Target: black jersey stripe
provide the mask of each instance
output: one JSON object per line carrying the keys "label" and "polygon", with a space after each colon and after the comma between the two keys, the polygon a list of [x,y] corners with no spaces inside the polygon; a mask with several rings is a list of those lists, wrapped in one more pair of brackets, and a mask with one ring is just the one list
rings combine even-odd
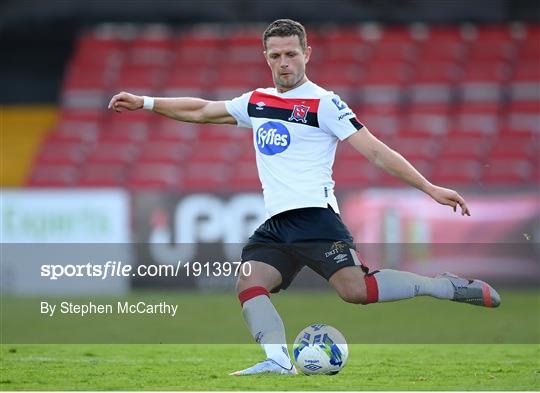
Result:
{"label": "black jersey stripe", "polygon": [[287,109],[265,106],[261,110],[257,105],[249,103],[248,106],[248,114],[250,117],[261,118],[275,119],[289,122],[291,123],[308,125],[314,127],[319,127],[317,113],[313,112],[308,112],[305,123],[302,121],[292,120],[292,109]]}

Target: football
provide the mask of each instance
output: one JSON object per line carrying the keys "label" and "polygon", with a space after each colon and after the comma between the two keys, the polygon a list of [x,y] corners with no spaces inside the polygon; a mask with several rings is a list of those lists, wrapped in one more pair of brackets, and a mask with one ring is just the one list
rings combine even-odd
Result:
{"label": "football", "polygon": [[299,333],[294,342],[293,347],[293,354],[296,365],[304,374],[309,375],[321,374],[332,375],[337,374],[345,366],[348,356],[348,347],[345,338],[337,329],[325,324],[314,324],[308,326]]}

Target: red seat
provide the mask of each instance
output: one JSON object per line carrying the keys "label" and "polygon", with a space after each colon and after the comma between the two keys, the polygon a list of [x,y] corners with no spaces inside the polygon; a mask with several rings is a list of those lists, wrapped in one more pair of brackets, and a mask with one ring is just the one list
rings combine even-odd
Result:
{"label": "red seat", "polygon": [[440,136],[446,134],[449,129],[449,118],[446,113],[442,113],[434,112],[430,113],[426,112],[422,113],[416,113],[412,112],[407,119],[403,119],[405,123],[403,127],[404,132],[410,135]]}
{"label": "red seat", "polygon": [[530,161],[521,159],[491,159],[484,167],[482,179],[486,184],[501,185],[529,185],[533,180],[534,171]]}
{"label": "red seat", "polygon": [[56,164],[77,165],[84,161],[88,149],[85,145],[79,142],[55,142],[55,140],[42,144],[40,150],[35,159],[35,165],[52,164]]}
{"label": "red seat", "polygon": [[138,153],[138,149],[136,145],[127,143],[117,142],[112,142],[108,143],[98,143],[95,148],[89,155],[88,159],[90,163],[113,164],[125,164],[133,162],[136,158]]}
{"label": "red seat", "polygon": [[148,122],[137,119],[126,119],[120,116],[111,117],[108,122],[103,125],[103,131],[101,135],[102,140],[109,142],[142,142],[148,139],[149,127]]}
{"label": "red seat", "polygon": [[182,189],[186,191],[215,191],[227,189],[228,181],[230,175],[231,169],[230,165],[225,164],[218,162],[189,162],[184,169],[184,176],[181,185]]}
{"label": "red seat", "polygon": [[77,167],[73,165],[66,165],[62,164],[58,165],[54,164],[49,164],[47,165],[42,165],[34,166],[27,181],[27,185],[33,187],[70,187],[75,185],[78,175]]}
{"label": "red seat", "polygon": [[463,42],[459,41],[438,42],[437,39],[430,38],[423,43],[420,47],[417,59],[418,59],[417,64],[420,65],[427,63],[448,63],[459,64],[464,60],[466,53],[466,46]]}
{"label": "red seat", "polygon": [[196,124],[184,123],[163,117],[156,120],[155,127],[149,135],[152,141],[175,142],[181,142],[190,145],[198,140],[200,126]]}
{"label": "red seat", "polygon": [[521,100],[533,100],[540,101],[540,53],[536,60],[528,61],[518,61],[516,64],[510,85],[510,96],[513,101]]}
{"label": "red seat", "polygon": [[430,180],[433,180],[436,184],[451,185],[472,185],[476,183],[480,177],[481,165],[477,160],[466,160],[460,159],[458,160],[438,160],[434,167]]}
{"label": "red seat", "polygon": [[486,135],[496,135],[499,131],[500,127],[499,114],[492,111],[478,111],[468,110],[465,104],[456,114],[453,129],[456,133]]}
{"label": "red seat", "polygon": [[232,191],[240,192],[245,191],[257,191],[261,189],[261,184],[259,178],[255,160],[251,161],[238,161],[232,168],[230,179],[228,184]]}
{"label": "red seat", "polygon": [[140,154],[138,158],[138,163],[164,163],[180,165],[184,164],[187,160],[190,154],[191,150],[190,146],[182,143],[165,141],[156,141],[147,143],[142,146]]}
{"label": "red seat", "polygon": [[399,132],[400,126],[400,119],[397,115],[373,114],[366,112],[360,111],[356,111],[357,115],[360,122],[366,126],[373,134],[382,138],[395,135]]}
{"label": "red seat", "polygon": [[505,131],[511,133],[519,133],[527,135],[540,135],[540,112],[528,112],[515,110],[515,111],[510,110],[508,114],[505,124]]}
{"label": "red seat", "polygon": [[437,155],[440,148],[434,139],[418,137],[399,137],[387,141],[389,146],[404,156],[405,158],[413,160],[424,160],[429,161]]}
{"label": "red seat", "polygon": [[241,128],[231,125],[215,125],[201,125],[199,129],[199,140],[204,143],[211,142],[237,142],[242,143],[252,137],[251,131],[245,128]]}
{"label": "red seat", "polygon": [[207,163],[216,163],[229,162],[235,160],[240,152],[242,151],[243,144],[236,142],[227,142],[205,141],[200,141],[192,146],[191,145],[192,152],[190,158],[190,162]]}
{"label": "red seat", "polygon": [[512,30],[509,24],[490,24],[492,25],[481,26],[477,27],[476,36],[476,41],[481,42],[487,43],[491,43],[504,42],[513,40]]}
{"label": "red seat", "polygon": [[435,25],[429,29],[429,37],[428,35],[429,42],[435,45],[442,45],[448,43],[458,43],[463,42],[463,36],[461,27],[456,25],[452,26],[440,26]]}
{"label": "red seat", "polygon": [[446,161],[447,160],[461,159],[472,160],[480,160],[485,155],[488,143],[489,143],[489,138],[485,138],[477,136],[459,136],[457,137],[449,136],[442,144],[441,150],[438,155],[439,159]]}
{"label": "red seat", "polygon": [[483,62],[468,62],[465,68],[461,84],[461,89],[462,99],[466,102],[490,102],[501,101],[503,90],[503,83],[507,81],[510,75],[510,71],[507,65],[503,63]]}
{"label": "red seat", "polygon": [[182,173],[178,165],[161,163],[139,163],[133,167],[128,177],[127,184],[128,188],[139,189],[155,188],[158,189],[179,189],[182,179]]}
{"label": "red seat", "polygon": [[63,121],[52,130],[48,136],[48,140],[54,141],[92,143],[98,140],[100,133],[97,122],[87,121]]}
{"label": "red seat", "polygon": [[127,167],[122,164],[87,164],[80,170],[80,177],[77,185],[83,187],[119,187],[124,185],[127,171]]}
{"label": "red seat", "polygon": [[491,149],[489,154],[491,159],[531,159],[536,156],[538,156],[539,150],[537,141],[533,140],[532,138],[520,136],[515,136],[505,135],[507,136],[502,136],[496,140]]}
{"label": "red seat", "polygon": [[336,183],[336,189],[342,189],[353,188],[357,189],[373,183],[375,180],[375,174],[376,174],[374,165],[365,159],[359,158],[361,159],[341,159],[334,164],[332,177]]}
{"label": "red seat", "polygon": [[516,51],[517,49],[514,43],[510,40],[487,42],[479,40],[472,43],[468,50],[467,61],[472,62],[505,62],[509,61],[516,56]]}

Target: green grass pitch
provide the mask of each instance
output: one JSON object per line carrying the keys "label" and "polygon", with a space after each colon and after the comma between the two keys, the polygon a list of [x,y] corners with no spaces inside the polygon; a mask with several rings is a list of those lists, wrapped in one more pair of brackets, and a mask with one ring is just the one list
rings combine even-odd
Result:
{"label": "green grass pitch", "polygon": [[[144,334],[159,330],[165,339],[184,335],[190,338],[174,345],[170,339],[164,344],[97,344],[98,340],[83,344],[15,344],[18,332],[25,333],[21,338],[37,331],[44,318],[20,312],[20,319],[15,318],[17,311],[34,305],[36,299],[2,299],[2,344],[0,350],[0,390],[309,390],[540,390],[539,291],[502,291],[503,304],[499,309],[493,310],[426,298],[364,307],[340,302],[333,293],[305,293],[292,291],[272,298],[284,320],[290,341],[308,323],[325,322],[340,328],[350,343],[349,361],[342,372],[335,376],[268,376],[234,377],[227,375],[233,371],[247,367],[263,359],[263,352],[257,344],[239,344],[250,342],[250,337],[240,317],[240,309],[233,295],[181,293],[135,293],[129,296],[134,299],[146,298],[163,299],[180,304],[184,319],[142,320],[135,325],[122,321],[106,326],[108,319],[86,319],[83,324],[74,320],[63,326],[82,331],[98,327],[125,332],[125,336],[134,342],[142,338],[133,331],[142,329]],[[216,332],[217,325],[230,332],[228,344],[211,344],[204,340]],[[54,340],[69,334],[64,329],[49,337]],[[188,316],[196,322],[196,326],[190,325]]]}
{"label": "green grass pitch", "polygon": [[266,376],[232,377],[228,373],[261,360],[260,347],[254,345],[162,344],[143,345],[139,344],[107,345],[100,344],[84,345],[3,345],[1,352],[1,390],[251,390],[505,390],[539,390],[539,367],[540,351],[538,345],[502,344],[492,345],[360,344],[351,345],[349,362],[339,375],[331,376]]}

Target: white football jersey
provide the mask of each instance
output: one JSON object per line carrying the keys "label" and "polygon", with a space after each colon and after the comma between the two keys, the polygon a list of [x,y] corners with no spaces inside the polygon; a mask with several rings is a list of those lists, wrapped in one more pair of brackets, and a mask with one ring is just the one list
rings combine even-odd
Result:
{"label": "white football jersey", "polygon": [[349,107],[335,94],[308,81],[298,87],[280,94],[275,88],[258,89],[226,102],[227,111],[235,118],[239,127],[253,128],[253,140],[259,177],[261,181],[267,215],[272,216],[284,211],[308,207],[326,207],[330,205],[335,211],[340,212],[334,193],[334,182],[332,178],[332,168],[338,141],[345,139],[363,127]]}

